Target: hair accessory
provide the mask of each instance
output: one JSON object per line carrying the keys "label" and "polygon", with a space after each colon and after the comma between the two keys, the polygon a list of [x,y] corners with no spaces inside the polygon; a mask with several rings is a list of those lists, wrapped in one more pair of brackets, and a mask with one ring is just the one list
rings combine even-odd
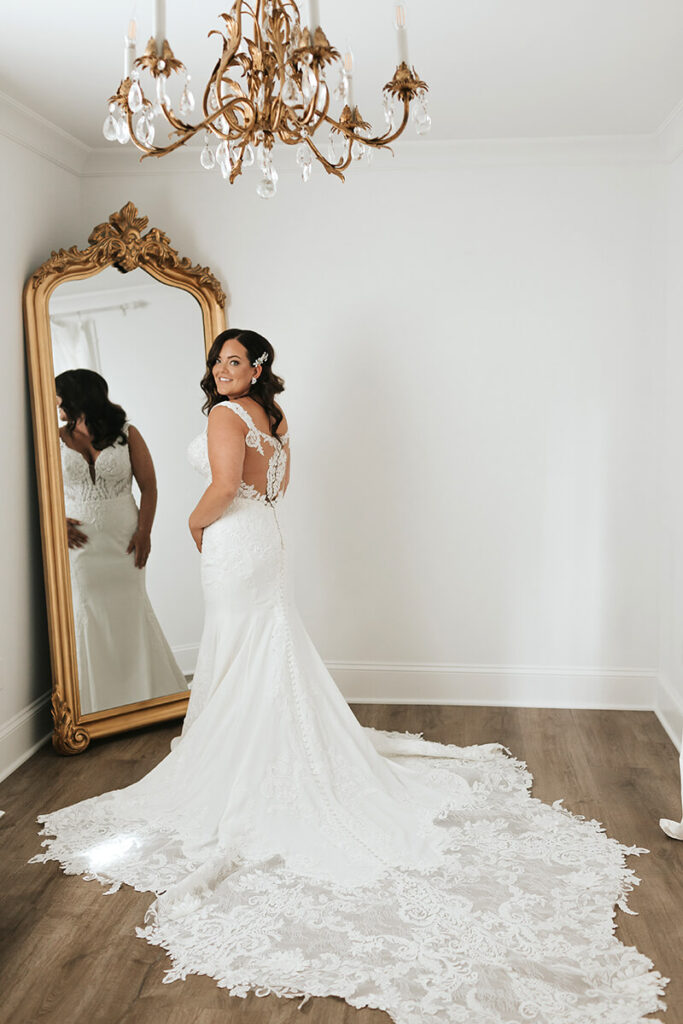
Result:
{"label": "hair accessory", "polygon": [[268,357],[268,352],[264,351],[262,355],[255,360],[252,364],[254,366],[258,366],[265,362]]}

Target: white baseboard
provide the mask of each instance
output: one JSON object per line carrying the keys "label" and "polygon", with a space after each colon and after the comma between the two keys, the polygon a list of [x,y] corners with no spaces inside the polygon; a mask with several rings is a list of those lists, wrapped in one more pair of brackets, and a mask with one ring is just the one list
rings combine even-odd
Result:
{"label": "white baseboard", "polygon": [[327,661],[326,665],[346,699],[353,703],[447,704],[563,708],[654,710],[659,675],[654,669],[540,667],[440,664],[424,665],[395,663],[391,664]]}
{"label": "white baseboard", "polygon": [[655,712],[660,722],[679,752],[681,751],[681,744],[683,732],[683,696],[677,693],[666,677],[660,676],[658,682]]}
{"label": "white baseboard", "polygon": [[0,782],[11,774],[50,738],[51,730],[45,731],[50,719],[45,707],[50,703],[50,693],[48,692],[35,700],[0,727]]}
{"label": "white baseboard", "polygon": [[[671,739],[678,747],[683,729],[683,702],[653,669],[502,666],[444,664],[369,663],[344,661],[327,661],[326,665],[346,700],[351,703],[373,703],[427,705],[431,704],[655,711]],[[0,781],[8,776],[49,739],[47,706],[50,695],[44,694],[0,728]],[[186,657],[193,652],[188,647]]]}

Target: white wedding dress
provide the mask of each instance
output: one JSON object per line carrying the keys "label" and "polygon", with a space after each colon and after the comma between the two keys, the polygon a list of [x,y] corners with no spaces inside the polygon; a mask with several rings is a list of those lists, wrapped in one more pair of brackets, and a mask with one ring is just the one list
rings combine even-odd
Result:
{"label": "white wedding dress", "polygon": [[[186,721],[168,756],[138,783],[41,816],[46,850],[32,860],[58,860],[67,873],[81,873],[117,889],[123,883],[157,894],[138,935],[167,950],[173,962],[164,979],[170,983],[191,973],[207,974],[236,996],[274,994],[287,997],[339,996],[355,1007],[380,1007],[398,1024],[649,1024],[644,1015],[661,1008],[665,982],[647,957],[615,939],[613,914],[637,881],[624,856],[645,851],[607,837],[600,825],[530,797],[530,774],[496,742],[467,748],[427,741],[419,735],[362,728],[331,678],[302,623],[293,599],[277,513],[288,450],[257,429],[242,405],[229,403],[246,428],[245,470],[238,494],[223,516],[204,530],[201,564],[207,616]],[[206,431],[190,444],[189,459],[210,480]]]}
{"label": "white wedding dress", "polygon": [[[137,527],[139,511],[132,492],[132,470],[129,445],[117,443],[103,449],[96,458],[92,469],[83,455],[59,438],[66,516],[80,521],[78,529],[89,538],[82,548],[69,548],[69,554],[81,715],[187,690],[187,682],[172,652],[152,607],[146,589],[146,568],[135,567],[135,554],[125,552]],[[127,421],[122,429],[127,438],[129,425]]]}

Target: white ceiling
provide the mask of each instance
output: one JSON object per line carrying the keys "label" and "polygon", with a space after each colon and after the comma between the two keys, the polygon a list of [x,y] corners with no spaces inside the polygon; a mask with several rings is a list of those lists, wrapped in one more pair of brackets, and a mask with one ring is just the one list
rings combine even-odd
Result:
{"label": "white ceiling", "polygon": [[[410,59],[430,87],[433,138],[446,139],[640,134],[654,132],[683,97],[683,2],[677,0],[478,0],[408,0]],[[151,35],[153,0],[31,0],[4,0],[0,17],[0,89],[92,147],[112,146],[100,134],[108,98],[121,78],[123,38],[130,15],[137,16],[140,40]],[[320,0],[321,21],[332,43],[341,49],[351,44],[356,60],[356,101],[365,117],[381,128],[381,88],[393,73],[396,59],[391,0]],[[176,55],[187,64],[197,94],[219,53],[219,40],[206,38],[208,30],[219,27],[218,13],[231,5],[219,0],[168,0],[167,35]]]}

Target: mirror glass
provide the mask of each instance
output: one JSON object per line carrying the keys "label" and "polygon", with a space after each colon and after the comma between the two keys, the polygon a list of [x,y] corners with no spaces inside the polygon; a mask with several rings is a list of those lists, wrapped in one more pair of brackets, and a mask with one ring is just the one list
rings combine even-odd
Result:
{"label": "mirror glass", "polygon": [[[81,716],[186,691],[193,676],[203,617],[198,555],[186,524],[189,516],[204,487],[186,459],[187,443],[205,427],[199,383],[205,368],[204,335],[201,308],[189,292],[161,284],[139,268],[125,275],[110,266],[91,278],[59,284],[51,296],[49,309],[54,367],[63,409],[56,409],[68,531]],[[112,443],[89,445],[92,427],[69,432],[66,417],[69,403],[101,410],[101,377],[106,381],[109,401],[125,410],[124,436],[130,424],[138,430],[150,454],[158,494],[149,553],[144,566],[136,566],[136,551],[127,549],[138,528],[138,510],[149,503],[149,459],[139,484],[131,464],[130,449],[119,433]],[[137,543],[144,551],[146,531],[143,527]]]}

